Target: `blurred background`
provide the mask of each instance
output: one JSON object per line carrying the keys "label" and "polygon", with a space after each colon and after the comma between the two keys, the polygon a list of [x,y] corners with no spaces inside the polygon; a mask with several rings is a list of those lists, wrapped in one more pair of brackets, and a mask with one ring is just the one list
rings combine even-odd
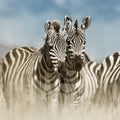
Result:
{"label": "blurred background", "polygon": [[15,47],[26,46],[32,46],[38,48],[42,47],[42,46],[44,42],[44,24],[46,20],[51,20],[56,19],[60,21],[63,26],[63,20],[65,15],[67,15],[71,16],[73,20],[78,19],[80,24],[82,20],[85,16],[91,16],[91,23],[90,27],[86,30],[86,37],[87,41],[86,46],[86,50],[89,55],[91,59],[100,61],[101,60],[106,56],[107,56],[117,51],[120,51],[120,0],[0,0],[0,57],[4,56],[6,52]]}

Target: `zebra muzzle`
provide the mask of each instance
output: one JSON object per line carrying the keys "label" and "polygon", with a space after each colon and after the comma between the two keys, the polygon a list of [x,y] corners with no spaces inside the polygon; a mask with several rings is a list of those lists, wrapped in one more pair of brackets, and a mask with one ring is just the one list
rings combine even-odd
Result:
{"label": "zebra muzzle", "polygon": [[79,71],[82,69],[83,63],[83,59],[81,59],[81,56],[75,55],[74,64],[75,64],[75,68],[78,72]]}

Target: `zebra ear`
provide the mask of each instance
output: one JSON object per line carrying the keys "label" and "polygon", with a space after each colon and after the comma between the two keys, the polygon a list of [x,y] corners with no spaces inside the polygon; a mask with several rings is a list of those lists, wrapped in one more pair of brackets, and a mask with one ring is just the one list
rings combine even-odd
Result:
{"label": "zebra ear", "polygon": [[91,20],[90,16],[86,16],[82,21],[81,28],[84,30],[88,28],[90,26]]}
{"label": "zebra ear", "polygon": [[78,24],[78,20],[76,18],[74,25],[74,26],[77,30],[78,26],[79,28]]}
{"label": "zebra ear", "polygon": [[72,23],[72,20],[70,16],[66,15],[65,14],[64,21],[64,25],[67,21],[71,21]]}
{"label": "zebra ear", "polygon": [[47,35],[48,35],[50,34],[50,30],[51,32],[53,28],[52,27],[52,22],[49,20],[48,19],[45,23],[44,28]]}
{"label": "zebra ear", "polygon": [[72,28],[72,21],[71,16],[70,18],[67,14],[64,18],[64,29],[67,34]]}
{"label": "zebra ear", "polygon": [[52,23],[55,31],[58,33],[60,29],[60,22],[57,20],[53,20]]}

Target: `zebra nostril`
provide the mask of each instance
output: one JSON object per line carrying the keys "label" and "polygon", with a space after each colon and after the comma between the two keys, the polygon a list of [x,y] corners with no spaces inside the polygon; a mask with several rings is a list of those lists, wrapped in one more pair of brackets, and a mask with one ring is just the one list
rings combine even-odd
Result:
{"label": "zebra nostril", "polygon": [[68,40],[65,42],[69,45],[70,45],[70,41]]}
{"label": "zebra nostril", "polygon": [[50,49],[53,49],[53,46],[50,46]]}

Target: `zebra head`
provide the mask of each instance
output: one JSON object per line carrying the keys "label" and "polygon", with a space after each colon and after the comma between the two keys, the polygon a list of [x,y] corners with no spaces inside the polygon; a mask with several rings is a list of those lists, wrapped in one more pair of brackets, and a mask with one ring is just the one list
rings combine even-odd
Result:
{"label": "zebra head", "polygon": [[54,67],[55,71],[59,70],[58,69],[58,64],[62,63],[65,59],[65,53],[66,47],[66,43],[64,39],[64,35],[62,33],[61,35],[60,26],[60,22],[56,20],[52,20],[54,21],[47,21],[45,24],[46,38],[47,38],[46,40],[49,50],[50,59]]}
{"label": "zebra head", "polygon": [[78,20],[75,20],[75,22],[73,26],[72,24],[72,20],[69,16],[65,16],[64,21],[64,31],[66,32],[67,36],[66,41],[67,45],[66,49],[67,59],[69,59],[70,62],[71,60],[71,67],[73,67],[77,70],[80,70],[84,62],[84,58],[85,46],[86,41],[85,34],[85,30],[89,27],[90,23],[90,18],[91,17],[87,16],[82,20],[82,22],[80,26],[78,24]]}

